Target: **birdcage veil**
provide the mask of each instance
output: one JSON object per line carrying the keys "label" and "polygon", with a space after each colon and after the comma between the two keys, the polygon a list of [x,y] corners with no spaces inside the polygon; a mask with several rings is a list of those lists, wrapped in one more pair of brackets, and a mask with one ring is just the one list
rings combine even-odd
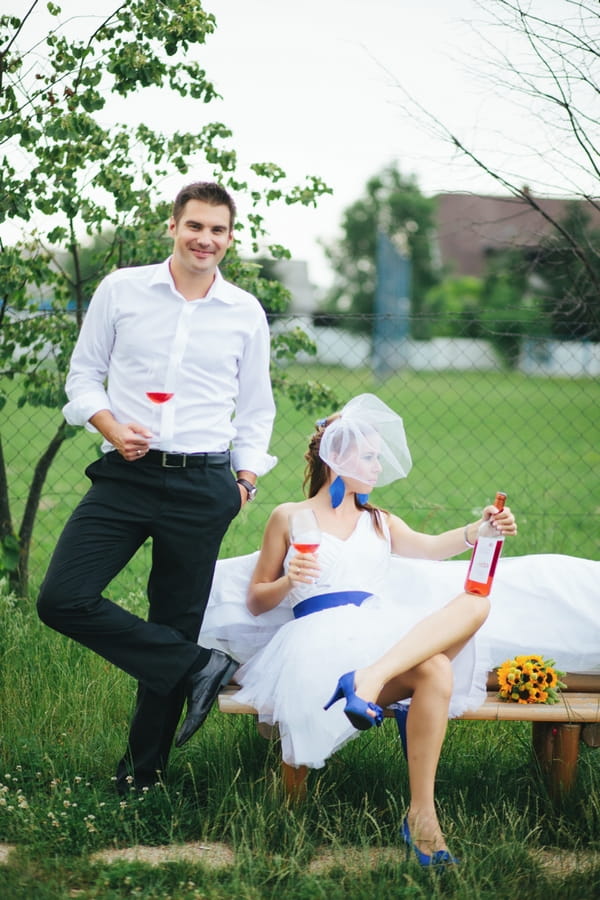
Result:
{"label": "birdcage veil", "polygon": [[361,460],[369,453],[376,453],[381,470],[377,475],[376,486],[383,486],[407,475],[412,466],[412,462],[401,417],[373,394],[362,394],[349,401],[341,411],[339,417],[329,424],[322,435],[319,452],[320,458],[338,475],[362,480]]}

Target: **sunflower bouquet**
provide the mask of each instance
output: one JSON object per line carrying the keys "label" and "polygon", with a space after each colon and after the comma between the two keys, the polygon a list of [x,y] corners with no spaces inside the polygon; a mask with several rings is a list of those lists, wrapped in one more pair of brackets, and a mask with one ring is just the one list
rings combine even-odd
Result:
{"label": "sunflower bouquet", "polygon": [[558,692],[567,686],[560,680],[566,674],[556,669],[554,660],[545,660],[539,655],[531,654],[517,656],[513,659],[506,660],[497,670],[499,686],[499,698],[504,701],[526,704],[537,703],[554,704],[558,702],[559,698]]}

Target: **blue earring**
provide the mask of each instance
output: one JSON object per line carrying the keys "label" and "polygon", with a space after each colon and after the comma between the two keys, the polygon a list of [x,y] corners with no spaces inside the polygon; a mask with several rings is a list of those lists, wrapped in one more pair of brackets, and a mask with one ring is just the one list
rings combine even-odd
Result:
{"label": "blue earring", "polygon": [[337,476],[335,480],[330,484],[329,489],[332,507],[335,509],[341,504],[345,494],[345,485],[341,477]]}
{"label": "blue earring", "polygon": [[365,493],[359,494],[361,493],[357,493],[356,496],[360,504],[364,506],[368,501],[369,497],[369,494]]}

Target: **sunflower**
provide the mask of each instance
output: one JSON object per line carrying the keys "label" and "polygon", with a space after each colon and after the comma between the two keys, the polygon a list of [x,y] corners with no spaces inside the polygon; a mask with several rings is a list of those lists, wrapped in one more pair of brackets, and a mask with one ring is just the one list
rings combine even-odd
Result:
{"label": "sunflower", "polygon": [[523,704],[538,703],[553,704],[559,701],[558,691],[566,686],[560,679],[566,674],[556,669],[554,660],[544,660],[542,656],[535,654],[519,655],[502,663],[497,670],[499,689],[499,696],[501,700]]}

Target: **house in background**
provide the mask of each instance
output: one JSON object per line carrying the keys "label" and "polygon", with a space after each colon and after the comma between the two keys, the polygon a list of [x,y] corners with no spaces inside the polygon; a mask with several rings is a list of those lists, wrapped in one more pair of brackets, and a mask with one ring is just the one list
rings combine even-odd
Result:
{"label": "house in background", "polygon": [[[433,248],[434,258],[441,270],[452,276],[482,277],[492,256],[505,250],[516,249],[532,255],[556,229],[543,213],[555,222],[563,221],[573,203],[578,203],[587,212],[590,227],[600,231],[600,211],[589,202],[557,198],[534,198],[542,213],[520,198],[460,193],[443,193],[436,196],[437,209]],[[290,319],[285,327],[300,325],[317,344],[316,362],[356,368],[373,364],[373,338],[332,327],[314,327],[312,315],[315,311],[317,293],[309,281],[307,264],[301,261],[286,260],[277,262],[277,274],[291,292]],[[437,338],[427,341],[416,341],[408,338],[388,353],[399,366],[418,370],[492,370],[502,367],[488,341],[462,338]],[[543,352],[532,342],[527,342],[518,368],[528,374],[580,377],[600,375],[600,343],[544,341]],[[299,360],[311,364],[315,357]]]}
{"label": "house in background", "polygon": [[[434,246],[434,257],[440,266],[454,276],[483,276],[488,258],[493,254],[507,249],[519,249],[532,252],[548,237],[554,232],[553,224],[523,199],[511,196],[493,196],[465,193],[439,193],[435,198],[437,207]],[[600,230],[600,209],[587,201],[556,198],[544,198],[535,196],[535,203],[556,223],[564,219],[570,206],[575,203],[581,206],[589,217],[591,227]]]}
{"label": "house in background", "polygon": [[[435,230],[433,240],[433,255],[438,267],[453,276],[483,276],[489,259],[494,253],[516,248],[533,253],[543,240],[555,231],[551,222],[524,200],[510,195],[498,196],[453,192],[436,194]],[[300,260],[278,260],[275,265],[275,270],[292,295],[290,312],[300,315],[310,315],[316,309],[318,292],[310,282],[307,263]],[[591,227],[600,230],[600,208],[589,202],[565,198],[544,198],[535,196],[535,201],[554,222],[563,221],[572,203],[577,203],[586,211]]]}
{"label": "house in background", "polygon": [[311,316],[317,307],[316,290],[314,286],[310,281],[307,261],[288,259],[281,259],[273,263],[273,269],[277,277],[290,292],[291,296],[289,312],[294,314],[304,316]]}

